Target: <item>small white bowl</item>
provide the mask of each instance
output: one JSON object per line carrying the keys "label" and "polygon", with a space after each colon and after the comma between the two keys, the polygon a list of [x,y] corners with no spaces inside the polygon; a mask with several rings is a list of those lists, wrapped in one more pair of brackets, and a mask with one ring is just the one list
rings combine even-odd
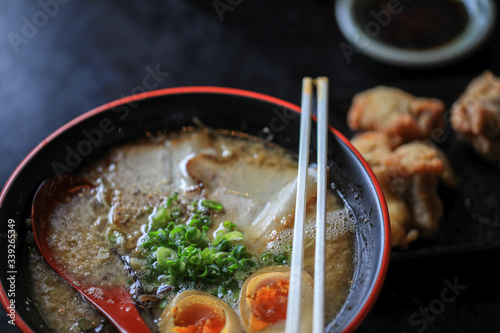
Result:
{"label": "small white bowl", "polygon": [[455,39],[436,48],[416,50],[400,48],[383,43],[367,35],[355,18],[355,6],[358,0],[336,0],[335,13],[338,25],[345,37],[352,45],[341,45],[346,56],[361,52],[377,60],[396,66],[420,68],[437,66],[459,60],[481,45],[487,37],[492,29],[495,19],[495,3],[491,0],[461,0],[464,4],[469,16],[464,30]]}

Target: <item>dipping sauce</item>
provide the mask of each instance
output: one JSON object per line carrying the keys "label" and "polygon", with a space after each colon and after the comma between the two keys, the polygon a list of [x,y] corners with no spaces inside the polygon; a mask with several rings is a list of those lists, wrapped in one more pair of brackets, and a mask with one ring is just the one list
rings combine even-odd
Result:
{"label": "dipping sauce", "polygon": [[452,41],[460,35],[466,28],[469,18],[467,10],[463,2],[455,0],[360,0],[356,6],[356,19],[363,32],[381,42],[405,49],[432,49]]}

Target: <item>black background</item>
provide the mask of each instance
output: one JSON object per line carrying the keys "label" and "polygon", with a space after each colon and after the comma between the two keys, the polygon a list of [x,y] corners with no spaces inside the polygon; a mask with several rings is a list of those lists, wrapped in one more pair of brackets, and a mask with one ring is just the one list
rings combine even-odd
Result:
{"label": "black background", "polygon": [[[224,13],[217,12],[212,1],[179,0],[63,1],[52,7],[42,6],[55,1],[0,0],[0,184],[4,184],[21,160],[43,139],[66,122],[95,107],[118,98],[142,91],[144,77],[153,69],[160,73],[154,89],[182,86],[210,85],[249,89],[300,104],[301,77],[324,75],[330,77],[331,123],[347,136],[351,135],[345,124],[345,112],[354,93],[379,84],[398,86],[413,92],[443,99],[449,108],[471,78],[488,68],[500,75],[500,29],[496,28],[486,44],[462,61],[439,68],[424,70],[403,69],[382,64],[359,53],[347,60],[339,46],[344,40],[336,25],[332,1],[220,1],[227,4],[232,3]],[[448,241],[444,251],[425,251],[427,243],[420,244],[408,255],[395,252],[380,298],[358,332],[491,332],[500,330],[500,289],[496,267],[500,253],[496,243],[488,238],[484,246],[476,236],[474,245],[457,250]],[[487,231],[492,235],[499,234],[499,210],[495,198],[488,208],[492,210]],[[446,222],[452,226],[455,219],[461,224],[479,223],[474,214],[458,216],[447,211]],[[0,311],[0,332],[18,332],[7,323],[5,311]],[[455,155],[475,156],[464,146],[464,152],[454,150]],[[460,285],[455,294],[450,294],[449,284]],[[453,237],[456,247],[460,248],[461,237]],[[436,242],[446,240],[447,235],[441,232]],[[498,166],[488,165],[488,170],[499,171]],[[495,178],[489,186],[498,187]]]}

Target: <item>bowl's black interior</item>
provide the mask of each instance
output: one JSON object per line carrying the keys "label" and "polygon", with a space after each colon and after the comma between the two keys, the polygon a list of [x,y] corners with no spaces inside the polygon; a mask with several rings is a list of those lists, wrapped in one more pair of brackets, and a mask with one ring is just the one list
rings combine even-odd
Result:
{"label": "bowl's black interior", "polygon": [[[46,178],[60,172],[77,172],[86,163],[105,153],[109,147],[124,141],[143,136],[148,132],[178,130],[185,126],[193,126],[195,117],[205,125],[213,128],[240,131],[271,141],[297,153],[299,137],[299,114],[291,109],[261,99],[231,94],[189,92],[191,93],[168,94],[135,101],[102,111],[91,113],[50,140],[18,168],[9,187],[4,189],[4,198],[0,208],[1,234],[7,235],[7,220],[12,219],[18,232],[18,246],[16,250],[15,297],[17,315],[35,332],[49,331],[33,304],[28,293],[25,270],[27,247],[25,240],[27,229],[23,221],[29,216],[32,197],[38,185]],[[358,223],[357,237],[358,257],[355,282],[341,315],[327,327],[329,331],[340,331],[351,324],[371,295],[378,276],[384,276],[383,267],[384,249],[386,243],[382,208],[372,180],[356,156],[340,138],[330,132],[329,141],[329,156],[332,181],[352,210]],[[9,288],[7,269],[1,269],[0,274],[2,286],[6,292]],[[316,159],[315,129],[313,125],[311,144],[311,162]],[[1,253],[7,253],[7,241],[4,236],[0,239]],[[0,266],[7,267],[7,256],[2,254]]]}

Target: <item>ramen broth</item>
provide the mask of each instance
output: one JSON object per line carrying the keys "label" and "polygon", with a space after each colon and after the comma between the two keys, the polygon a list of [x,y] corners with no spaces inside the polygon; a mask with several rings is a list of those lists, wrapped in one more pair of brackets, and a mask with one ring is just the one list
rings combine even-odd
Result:
{"label": "ramen broth", "polygon": [[[59,262],[83,283],[101,287],[126,286],[147,317],[154,332],[162,310],[175,295],[184,290],[197,289],[209,292],[222,299],[237,311],[239,291],[247,276],[263,266],[288,264],[292,238],[297,177],[297,160],[282,147],[268,144],[240,133],[227,134],[205,130],[188,130],[183,132],[150,137],[112,149],[109,154],[87,168],[82,175],[97,186],[92,189],[86,189],[55,208],[50,220],[48,242]],[[164,259],[152,244],[159,241],[155,237],[166,230],[176,237],[172,228],[186,231],[189,226],[196,225],[197,219],[210,222],[198,238],[207,248],[203,253],[222,251],[216,243],[227,238],[232,249],[241,250],[245,259],[233,275],[221,279],[220,286],[202,278],[189,282],[183,279],[179,272],[165,269],[156,275]],[[95,310],[47,265],[32,247],[29,267],[33,295],[40,312],[50,327],[56,332],[113,331],[112,325]],[[354,220],[349,210],[334,192],[330,191],[327,198],[326,297],[326,322],[330,322],[343,306],[353,280],[355,263]],[[310,167],[308,178],[304,270],[314,277],[314,252],[316,196],[315,169]],[[176,258],[181,255],[182,246],[175,251],[163,250]],[[169,219],[163,217],[166,209]]]}

